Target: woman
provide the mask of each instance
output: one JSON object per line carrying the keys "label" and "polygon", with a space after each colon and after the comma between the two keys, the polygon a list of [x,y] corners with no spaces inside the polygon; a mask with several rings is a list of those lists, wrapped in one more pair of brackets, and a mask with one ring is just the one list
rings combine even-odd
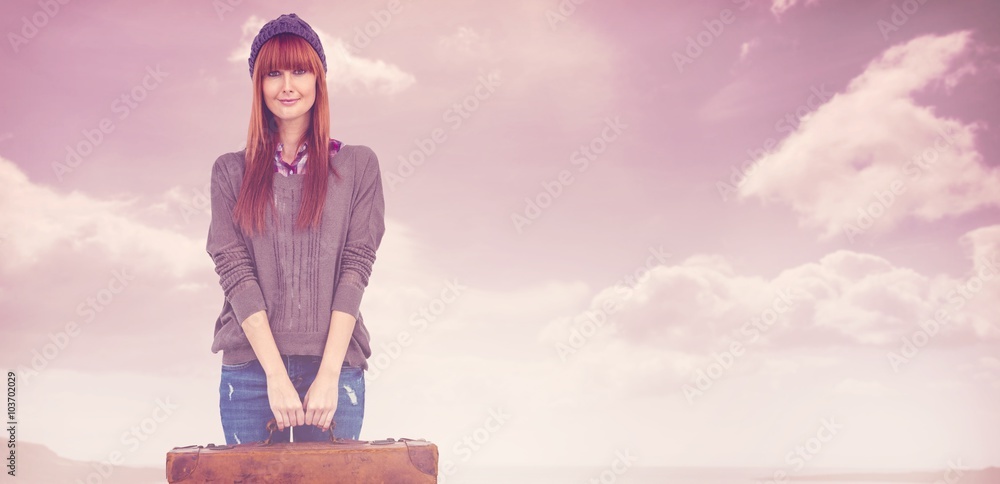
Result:
{"label": "woman", "polygon": [[214,163],[211,180],[212,217],[206,248],[215,265],[226,300],[216,324],[212,352],[223,351],[220,390],[220,414],[228,445],[267,439],[266,422],[273,417],[278,427],[272,442],[329,440],[331,426],[335,437],[358,439],[364,413],[364,372],[371,352],[368,333],[359,308],[384,231],[384,204],[378,159],[368,146],[346,145],[330,137],[325,54],[316,32],[295,14],[285,14],[267,23],[254,38],[249,59],[253,98],[246,149],[222,155]]}

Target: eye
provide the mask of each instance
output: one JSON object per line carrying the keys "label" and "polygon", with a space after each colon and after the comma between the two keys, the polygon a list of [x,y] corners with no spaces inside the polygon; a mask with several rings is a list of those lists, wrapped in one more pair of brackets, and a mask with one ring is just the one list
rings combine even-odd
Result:
{"label": "eye", "polygon": [[308,72],[306,69],[296,69],[294,72],[299,75],[300,75],[304,74]]}
{"label": "eye", "polygon": [[281,72],[277,71],[270,71],[267,75],[267,76],[272,77],[279,76]]}

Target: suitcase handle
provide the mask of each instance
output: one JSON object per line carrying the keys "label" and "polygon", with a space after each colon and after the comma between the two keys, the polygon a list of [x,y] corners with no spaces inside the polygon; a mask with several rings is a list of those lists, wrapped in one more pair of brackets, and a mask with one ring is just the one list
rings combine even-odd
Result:
{"label": "suitcase handle", "polygon": [[[425,439],[418,439],[402,438],[398,440],[391,438],[371,441],[347,439],[339,439],[334,436],[334,430],[336,423],[333,420],[329,429],[330,438],[330,442],[334,444],[356,444],[360,443],[374,445],[389,445],[395,443],[403,443],[411,441],[425,441]],[[269,432],[269,437],[258,445],[262,446],[271,445],[274,435],[278,430],[276,420],[273,416],[266,424],[266,428]]]}
{"label": "suitcase handle", "polygon": [[[269,432],[269,437],[260,445],[270,445],[275,434],[278,430],[276,420],[273,416],[266,424],[266,428]],[[334,433],[334,429],[336,425],[335,421],[331,420],[331,424],[328,431],[330,435],[330,441],[334,443],[338,443],[338,439],[335,438]]]}

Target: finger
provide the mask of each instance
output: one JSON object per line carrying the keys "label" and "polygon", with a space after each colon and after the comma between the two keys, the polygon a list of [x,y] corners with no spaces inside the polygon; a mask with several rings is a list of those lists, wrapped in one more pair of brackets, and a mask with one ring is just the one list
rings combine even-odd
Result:
{"label": "finger", "polygon": [[305,421],[305,415],[303,410],[300,405],[300,407],[296,408],[294,412],[295,420],[297,423],[297,425],[304,425]]}
{"label": "finger", "polygon": [[329,431],[333,418],[334,412],[332,411],[328,411],[324,413],[322,424],[322,428],[324,432]]}
{"label": "finger", "polygon": [[273,414],[275,418],[277,427],[279,431],[283,430],[284,426],[284,420],[281,412],[277,410],[273,410]]}
{"label": "finger", "polygon": [[307,407],[305,414],[305,424],[308,425],[312,424],[318,420],[318,410],[311,408]]}
{"label": "finger", "polygon": [[286,422],[289,427],[293,426],[298,425],[295,416],[295,407],[289,404],[282,409],[286,418]]}

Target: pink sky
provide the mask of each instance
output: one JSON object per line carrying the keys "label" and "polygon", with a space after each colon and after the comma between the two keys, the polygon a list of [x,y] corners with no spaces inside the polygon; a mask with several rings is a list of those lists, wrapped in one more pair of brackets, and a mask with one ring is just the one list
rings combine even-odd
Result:
{"label": "pink sky", "polygon": [[[382,167],[388,227],[362,307],[381,368],[368,374],[368,407],[361,438],[426,437],[441,445],[442,459],[463,466],[506,464],[566,465],[611,463],[617,450],[630,449],[641,465],[760,466],[797,472],[820,467],[943,468],[958,458],[969,467],[1000,465],[1000,323],[1000,179],[996,97],[1000,89],[1000,9],[988,0],[916,3],[843,1],[586,2],[557,19],[558,1],[400,3],[393,14],[385,1],[269,5],[246,1],[152,4],[115,1],[64,4],[51,16],[38,2],[3,3],[3,113],[0,123],[0,274],[0,308],[5,314],[0,363],[19,372],[20,440],[44,445],[63,458],[99,461],[120,450],[127,466],[160,466],[172,446],[222,441],[217,389],[221,357],[208,349],[223,295],[206,248],[210,167],[218,155],[243,148],[249,111],[248,45],[264,21],[294,10],[320,33],[328,57],[333,138],[374,149]],[[798,470],[787,454],[817,434],[826,418],[841,429]],[[177,405],[166,420],[134,446],[121,436],[153,414],[158,399]],[[889,358],[937,315],[940,327],[907,362]],[[80,330],[35,373],[23,372],[71,322]],[[462,447],[498,410],[510,415],[473,452]],[[717,375],[695,396],[700,371]],[[403,333],[410,343],[397,353],[388,348]],[[435,311],[425,324],[411,324],[425,307]],[[591,333],[587,315],[604,322]],[[458,297],[442,304],[448,286]]]}

